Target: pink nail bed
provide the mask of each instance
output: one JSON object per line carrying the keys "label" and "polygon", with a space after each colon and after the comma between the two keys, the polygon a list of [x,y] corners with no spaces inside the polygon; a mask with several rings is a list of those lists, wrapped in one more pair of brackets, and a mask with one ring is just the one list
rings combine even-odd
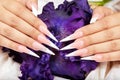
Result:
{"label": "pink nail bed", "polygon": [[75,47],[77,47],[79,49],[83,47],[84,43],[84,41],[77,41],[79,42],[75,42]]}
{"label": "pink nail bed", "polygon": [[24,46],[21,45],[19,46],[18,47],[19,52],[23,52],[28,53],[29,52],[27,48]]}
{"label": "pink nail bed", "polygon": [[89,51],[85,48],[80,50],[79,49],[80,55],[81,56],[86,56],[86,55],[88,52]]}
{"label": "pink nail bed", "polygon": [[76,32],[74,36],[76,38],[82,37],[83,36],[83,32],[81,31],[77,32]]}
{"label": "pink nail bed", "polygon": [[43,47],[42,46],[40,43],[36,42],[35,41],[32,45],[35,50],[39,50]]}

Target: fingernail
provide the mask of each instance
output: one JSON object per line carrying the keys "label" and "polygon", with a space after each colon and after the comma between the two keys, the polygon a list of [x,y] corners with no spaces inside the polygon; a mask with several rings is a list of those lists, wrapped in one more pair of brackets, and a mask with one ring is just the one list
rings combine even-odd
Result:
{"label": "fingernail", "polygon": [[62,49],[59,50],[67,50],[76,48],[77,49],[82,48],[84,43],[83,41],[78,41],[80,42],[74,42],[67,46],[62,48]]}
{"label": "fingernail", "polygon": [[64,42],[68,41],[73,40],[75,39],[83,36],[83,32],[81,31],[77,32],[76,32],[65,38],[61,40],[60,41],[60,42]]}
{"label": "fingernail", "polygon": [[90,22],[91,23],[95,23],[97,21],[98,17],[93,17]]}
{"label": "fingernail", "polygon": [[23,52],[35,57],[39,58],[39,56],[35,53],[32,51],[28,49],[24,46],[20,45],[22,46],[18,46],[18,50],[21,52]]}
{"label": "fingernail", "polygon": [[73,34],[59,41],[61,42],[65,42],[73,39],[74,35],[73,37]]}
{"label": "fingernail", "polygon": [[41,44],[37,42],[35,42],[34,41],[33,46],[35,50],[39,50],[52,55],[56,55],[54,53],[47,48]]}
{"label": "fingernail", "polygon": [[38,14],[38,12],[36,8],[32,5],[31,8],[32,6],[32,11],[35,16],[39,15]]}
{"label": "fingernail", "polygon": [[43,35],[39,35],[38,38],[39,41],[55,49],[59,50],[59,48],[48,39]]}
{"label": "fingernail", "polygon": [[51,55],[55,55],[55,53],[54,53],[47,48],[45,48],[47,49],[42,51]]}
{"label": "fingernail", "polygon": [[91,19],[90,23],[95,23],[99,17],[101,15],[97,14],[94,13]]}
{"label": "fingernail", "polygon": [[40,26],[39,30],[46,35],[55,41],[58,42],[58,41],[52,34],[46,27]]}
{"label": "fingernail", "polygon": [[78,50],[73,52],[66,55],[66,57],[77,56],[81,56],[85,55],[88,51],[85,47],[84,49]]}
{"label": "fingernail", "polygon": [[75,56],[76,52],[71,52],[73,53],[70,53],[64,56],[69,57],[76,56],[76,54]]}
{"label": "fingernail", "polygon": [[91,57],[93,56],[87,56],[89,57],[84,57],[80,59],[82,60],[95,60]]}
{"label": "fingernail", "polygon": [[59,50],[59,48],[54,44],[50,41],[49,42],[50,44],[48,45],[57,50]]}
{"label": "fingernail", "polygon": [[73,43],[69,45],[65,47],[64,47],[61,49],[59,50],[65,50],[74,49],[75,48]]}

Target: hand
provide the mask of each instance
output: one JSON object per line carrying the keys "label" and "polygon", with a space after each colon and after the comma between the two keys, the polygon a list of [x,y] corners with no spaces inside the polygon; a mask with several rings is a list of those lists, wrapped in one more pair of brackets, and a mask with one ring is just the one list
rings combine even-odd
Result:
{"label": "hand", "polygon": [[51,54],[55,54],[41,44],[43,43],[52,47],[56,48],[57,47],[44,36],[46,35],[52,38],[53,38],[52,34],[48,31],[47,27],[42,21],[32,14],[31,10],[31,6],[37,7],[37,3],[34,2],[36,1],[28,0],[0,0],[1,4],[0,2],[0,46],[6,47],[14,50],[20,52],[24,52],[35,56],[36,55],[25,47],[28,47],[35,50],[39,50],[50,53]]}
{"label": "hand", "polygon": [[[78,50],[67,55],[66,55],[67,57],[74,56],[79,56],[84,57],[86,58],[82,58],[83,60],[87,59],[85,60],[94,60],[98,62],[113,61],[119,61],[120,59],[120,13],[115,13],[109,9],[101,7],[102,8],[95,9],[93,16],[95,19],[95,15],[97,14],[97,18],[100,19],[94,23],[83,27],[75,31],[73,34],[66,38],[60,41],[64,42],[62,41],[68,41],[74,39],[76,39],[73,43],[61,49],[62,50],[70,49],[74,48],[78,49]],[[91,56],[89,57],[86,56]],[[102,17],[99,17],[100,16]]]}

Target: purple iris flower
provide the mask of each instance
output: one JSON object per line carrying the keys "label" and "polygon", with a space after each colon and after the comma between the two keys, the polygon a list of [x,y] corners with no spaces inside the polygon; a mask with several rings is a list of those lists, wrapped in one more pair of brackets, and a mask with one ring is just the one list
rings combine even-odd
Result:
{"label": "purple iris flower", "polygon": [[[75,49],[63,51],[58,51],[50,47],[45,45],[47,47],[51,50],[57,55],[53,56],[52,56],[46,53],[40,51],[36,51],[34,52],[40,56],[40,58],[36,58],[29,55],[23,54],[21,54],[22,60],[21,68],[22,76],[19,78],[22,80],[53,80],[54,78],[53,74],[54,75],[70,79],[75,80],[84,80],[86,76],[89,72],[93,70],[97,67],[98,63],[94,61],[90,61],[80,60],[80,57],[65,57],[65,55],[71,52],[75,51]],[[76,30],[88,24],[89,24],[92,15],[92,11],[89,5],[88,4],[87,0],[74,0],[70,2],[69,2],[65,0],[64,3],[59,5],[55,10],[54,6],[55,5],[51,2],[47,4],[44,6],[42,14],[38,15],[38,19],[39,17],[48,27],[48,28],[53,35],[59,40],[60,40],[66,37],[71,34]],[[53,41],[49,38],[55,44],[60,48],[61,48],[71,43],[72,41],[62,43]],[[17,53],[16,51],[15,53]]]}

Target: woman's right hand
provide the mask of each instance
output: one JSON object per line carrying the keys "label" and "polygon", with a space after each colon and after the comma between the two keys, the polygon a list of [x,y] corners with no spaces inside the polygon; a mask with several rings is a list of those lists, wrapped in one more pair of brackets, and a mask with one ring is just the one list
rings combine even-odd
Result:
{"label": "woman's right hand", "polygon": [[0,46],[6,47],[16,51],[21,52],[27,53],[32,55],[36,55],[32,53],[31,52],[31,51],[25,47],[28,47],[35,50],[40,50],[44,52],[47,52],[53,54],[50,50],[43,46],[42,43],[49,45],[53,47],[57,47],[55,45],[48,40],[45,36],[46,35],[51,37],[52,36],[50,32],[47,30],[47,26],[39,19],[35,16],[33,15],[30,9],[32,4],[34,5],[38,3],[33,2],[33,0],[0,0],[1,4],[0,2]]}

